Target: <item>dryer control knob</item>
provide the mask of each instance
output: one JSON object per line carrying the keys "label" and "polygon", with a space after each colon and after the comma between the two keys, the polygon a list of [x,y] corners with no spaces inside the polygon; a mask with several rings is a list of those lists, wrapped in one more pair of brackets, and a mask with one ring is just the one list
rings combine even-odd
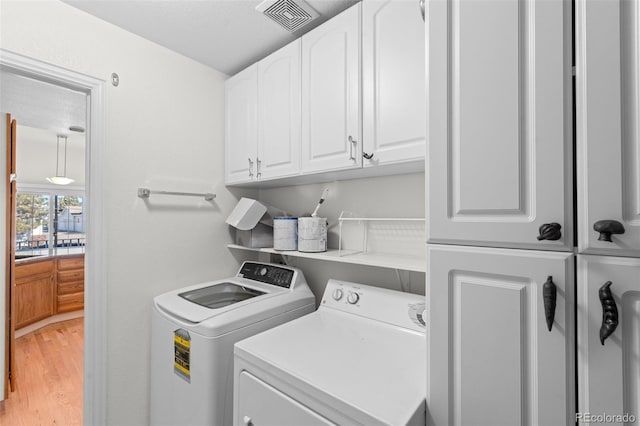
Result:
{"label": "dryer control knob", "polygon": [[264,276],[266,275],[268,271],[266,267],[262,267],[259,272],[259,275]]}
{"label": "dryer control knob", "polygon": [[337,288],[333,291],[332,295],[333,299],[337,301],[338,301],[343,298],[343,293],[342,289],[338,288]]}
{"label": "dryer control knob", "polygon": [[359,300],[360,297],[358,293],[352,292],[351,291],[347,297],[347,302],[350,304],[356,304]]}

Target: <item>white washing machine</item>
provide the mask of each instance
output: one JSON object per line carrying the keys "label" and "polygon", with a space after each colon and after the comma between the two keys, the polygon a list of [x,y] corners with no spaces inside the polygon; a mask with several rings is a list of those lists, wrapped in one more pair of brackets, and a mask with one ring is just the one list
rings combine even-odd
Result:
{"label": "white washing machine", "polygon": [[150,425],[205,425],[224,426],[232,424],[233,381],[233,345],[240,340],[314,311],[315,300],[301,271],[292,267],[254,262],[244,262],[236,276],[228,279],[195,285],[166,293],[155,297],[152,311]]}
{"label": "white washing machine", "polygon": [[234,425],[238,426],[391,425],[426,425],[426,372],[425,297],[352,283],[329,280],[320,306],[316,312],[242,341],[235,344]]}

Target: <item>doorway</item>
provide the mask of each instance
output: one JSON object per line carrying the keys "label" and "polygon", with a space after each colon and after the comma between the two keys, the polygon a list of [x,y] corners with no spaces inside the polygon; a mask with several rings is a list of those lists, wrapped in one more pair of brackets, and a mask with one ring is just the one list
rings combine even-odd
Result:
{"label": "doorway", "polygon": [[[106,278],[105,243],[107,235],[105,227],[103,186],[104,156],[104,93],[106,84],[104,80],[100,79],[0,49],[0,70],[86,94],[87,121],[86,126],[86,192],[85,205],[87,234],[92,236],[86,243],[85,263],[87,267],[85,273],[85,281],[91,283],[84,295],[85,314],[84,327],[83,422],[89,424],[103,424],[106,420],[106,302],[107,297]],[[0,327],[5,328],[4,303],[0,308],[3,314],[0,318]],[[0,352],[0,365],[4,365],[4,347]]]}
{"label": "doorway", "polygon": [[6,292],[9,312],[6,317],[9,324],[6,342],[9,365],[5,375],[11,381],[5,392],[6,401],[0,407],[0,419],[10,422],[18,416],[32,419],[36,424],[57,420],[64,424],[82,424],[82,316],[84,305],[84,252],[86,239],[84,206],[85,192],[85,132],[87,117],[87,94],[26,76],[0,70],[0,84],[3,88],[0,109],[11,113],[11,136],[7,150],[8,164],[12,164],[12,184],[7,187],[7,231],[7,274],[10,291]]}

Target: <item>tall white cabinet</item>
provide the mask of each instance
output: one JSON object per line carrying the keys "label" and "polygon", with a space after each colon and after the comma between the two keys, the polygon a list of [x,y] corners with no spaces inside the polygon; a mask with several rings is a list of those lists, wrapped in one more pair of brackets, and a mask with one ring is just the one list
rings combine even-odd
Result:
{"label": "tall white cabinet", "polygon": [[[625,424],[640,424],[640,79],[640,8],[637,1],[576,1],[574,19],[568,2],[560,0],[533,0],[528,2],[458,1],[427,1],[428,102],[427,211],[428,397],[428,417],[430,425],[521,424],[589,424],[587,415],[628,416]],[[555,283],[555,310],[550,330],[546,323],[550,305],[548,277]],[[572,71],[572,28],[575,36],[575,78]]]}
{"label": "tall white cabinet", "polygon": [[[596,415],[605,413],[614,416],[627,416],[627,420],[614,422],[617,424],[634,425],[640,424],[640,259],[593,255],[578,255],[578,393],[579,397],[578,412]],[[578,418],[580,424],[590,424],[585,416]],[[603,299],[607,309],[603,315]],[[609,293],[605,292],[604,288],[609,288]]]}
{"label": "tall white cabinet", "polygon": [[578,215],[578,316],[578,413],[583,413],[578,424],[590,424],[584,413],[614,416],[612,420],[619,424],[640,425],[640,71],[640,7],[637,1],[616,0],[605,2],[578,0],[576,4],[576,108]]}
{"label": "tall white cabinet", "polygon": [[427,15],[429,111],[427,127],[430,141],[427,161],[429,202],[427,206],[430,242],[559,250],[570,250],[573,244],[572,188],[571,43],[571,3],[558,0],[535,1],[429,1]]}
{"label": "tall white cabinet", "polygon": [[573,420],[575,401],[574,357],[573,236],[571,3],[560,0],[524,1],[427,1],[428,102],[427,199],[427,280],[428,328],[427,393],[428,419],[432,425],[466,425],[569,424]]}
{"label": "tall white cabinet", "polygon": [[[576,53],[577,103],[578,197],[579,231],[579,249],[584,253],[640,257],[640,83],[639,79],[640,53],[640,7],[637,1],[615,0],[608,2],[578,1],[576,5],[577,48]],[[610,229],[620,231],[621,224],[625,233],[613,233],[609,241],[594,229],[594,224],[606,221],[613,222]]]}
{"label": "tall white cabinet", "polygon": [[[427,290],[426,294],[429,312],[428,328],[427,417],[434,425],[558,425],[571,423],[574,416],[570,408],[574,395],[573,329],[574,316],[573,273],[573,254],[560,252],[534,252],[523,250],[452,246],[432,244],[428,246]],[[556,297],[552,312],[544,295],[544,286],[555,286]],[[551,319],[551,330],[547,322],[547,314]]]}

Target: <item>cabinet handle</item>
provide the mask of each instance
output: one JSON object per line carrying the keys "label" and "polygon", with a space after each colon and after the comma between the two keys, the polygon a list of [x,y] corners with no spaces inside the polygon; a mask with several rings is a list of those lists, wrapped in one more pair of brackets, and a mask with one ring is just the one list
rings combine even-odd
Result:
{"label": "cabinet handle", "polygon": [[349,159],[355,161],[356,161],[356,159],[353,152],[353,148],[357,145],[357,141],[350,136],[349,135],[348,140],[350,147],[350,155]]}
{"label": "cabinet handle", "polygon": [[594,223],[593,228],[595,231],[600,233],[598,240],[603,241],[612,242],[611,237],[612,234],[624,234],[625,230],[624,226],[619,222],[615,220],[601,220]]}
{"label": "cabinet handle", "polygon": [[248,416],[244,416],[243,419],[243,423],[247,426],[253,426],[253,424],[252,419]]}
{"label": "cabinet handle", "polygon": [[256,159],[256,164],[257,164],[256,168],[257,172],[256,175],[257,179],[260,179],[261,177],[261,161],[257,156]]}
{"label": "cabinet handle", "polygon": [[370,160],[374,157],[374,153],[368,154],[367,153],[363,151],[362,155],[365,159]]}
{"label": "cabinet handle", "polygon": [[425,0],[419,0],[419,5],[421,13],[422,19],[424,22],[425,20]]}
{"label": "cabinet handle", "polygon": [[253,162],[250,157],[249,159],[248,157],[249,169],[249,177],[253,178]]}
{"label": "cabinet handle", "polygon": [[607,281],[599,290],[599,298],[601,302],[603,312],[601,328],[599,334],[601,344],[604,345],[604,341],[614,332],[618,325],[618,310],[610,288],[612,281]]}
{"label": "cabinet handle", "polygon": [[539,227],[539,235],[536,240],[559,240],[562,235],[560,230],[561,226],[560,224],[553,222],[555,223],[548,223],[544,224]]}
{"label": "cabinet handle", "polygon": [[557,288],[555,284],[552,279],[552,276],[548,276],[547,280],[543,285],[543,298],[545,313],[546,323],[549,331],[551,331],[554,320],[556,307],[557,293]]}

